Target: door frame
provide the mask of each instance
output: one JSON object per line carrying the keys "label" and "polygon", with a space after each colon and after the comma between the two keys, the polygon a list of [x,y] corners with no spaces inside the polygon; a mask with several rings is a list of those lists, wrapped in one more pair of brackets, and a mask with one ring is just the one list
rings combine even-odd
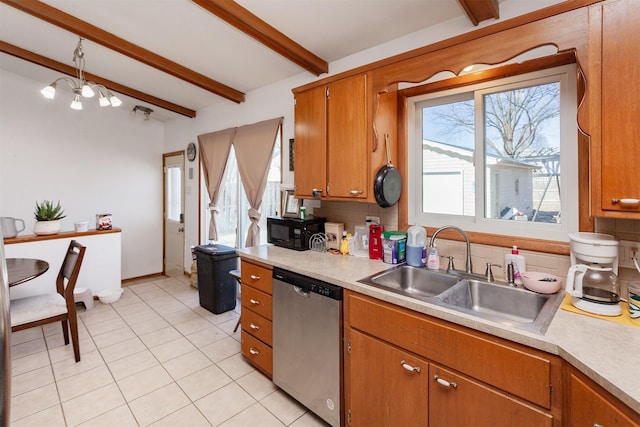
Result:
{"label": "door frame", "polygon": [[[166,153],[163,153],[162,158],[162,200],[162,274],[166,275],[166,214],[167,216],[166,207],[166,195],[167,187],[166,189],[165,163],[167,157],[177,156],[181,155],[186,159],[186,154],[185,150],[180,150]],[[182,182],[183,188],[183,199],[185,196],[184,192],[185,190],[185,184],[183,178]],[[183,163],[183,175],[185,174],[184,167],[186,166]],[[183,225],[187,222],[185,217],[183,220]],[[185,245],[186,247],[186,232],[184,237]],[[184,261],[184,246],[182,256]],[[186,210],[186,206],[183,206],[183,210]],[[183,275],[184,271],[184,264],[183,267]],[[183,216],[184,212],[182,212]]]}

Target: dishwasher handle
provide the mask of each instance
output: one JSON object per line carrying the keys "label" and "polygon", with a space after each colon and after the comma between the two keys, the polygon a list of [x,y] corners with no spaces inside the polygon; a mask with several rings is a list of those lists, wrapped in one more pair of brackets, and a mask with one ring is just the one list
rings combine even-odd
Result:
{"label": "dishwasher handle", "polygon": [[300,287],[294,285],[293,288],[297,295],[304,297],[309,297],[311,292]]}

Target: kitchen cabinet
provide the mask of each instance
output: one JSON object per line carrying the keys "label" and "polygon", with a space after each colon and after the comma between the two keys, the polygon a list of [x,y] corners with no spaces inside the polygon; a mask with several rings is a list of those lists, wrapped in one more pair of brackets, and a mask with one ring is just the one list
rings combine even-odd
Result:
{"label": "kitchen cabinet", "polygon": [[566,410],[568,421],[567,425],[577,427],[581,426],[622,427],[640,427],[640,415],[632,411],[591,380],[573,368],[568,366],[566,371],[567,375],[568,399]]}
{"label": "kitchen cabinet", "polygon": [[296,197],[309,198],[318,192],[324,199],[347,200],[365,200],[370,196],[372,184],[369,180],[369,154],[371,133],[368,129],[370,121],[367,84],[367,74],[362,74],[297,92],[295,96],[295,173],[294,180]]}
{"label": "kitchen cabinet", "polygon": [[640,175],[637,168],[640,163],[640,151],[635,147],[640,131],[638,92],[635,88],[640,78],[640,58],[637,53],[640,42],[640,32],[636,29],[640,13],[640,3],[636,0],[610,0],[602,3],[601,40],[601,77],[600,81],[601,87],[601,139],[595,149],[600,151],[600,161],[595,166],[594,191],[598,192],[593,199],[601,201],[594,206],[594,215],[640,219],[640,205],[619,202],[623,199],[640,199]]}
{"label": "kitchen cabinet", "polygon": [[272,376],[273,357],[272,352],[272,268],[268,266],[242,259],[241,264],[241,350],[244,357],[258,369],[270,377]]}
{"label": "kitchen cabinet", "polygon": [[[345,291],[345,395],[348,419],[355,425],[368,425],[360,420],[369,420],[367,412],[375,410],[378,425],[400,425],[393,423],[381,423],[388,412],[396,416],[408,414],[409,410],[398,407],[404,399],[417,399],[411,403],[412,408],[425,412],[411,415],[415,421],[405,424],[439,426],[468,424],[470,418],[477,425],[514,425],[549,426],[559,423],[562,411],[562,368],[560,359],[547,353],[449,323],[435,318],[352,292]],[[420,367],[420,372],[406,370],[411,376],[388,372],[395,366],[402,365],[397,358],[405,361],[411,367]],[[387,389],[410,379],[416,382],[410,385],[412,392],[393,392]]]}
{"label": "kitchen cabinet", "polygon": [[354,398],[350,399],[348,421],[351,426],[371,426],[378,425],[395,426],[428,425],[428,364],[425,360],[382,341],[355,330],[350,330],[350,348],[348,356],[350,360],[350,372],[348,380]]}

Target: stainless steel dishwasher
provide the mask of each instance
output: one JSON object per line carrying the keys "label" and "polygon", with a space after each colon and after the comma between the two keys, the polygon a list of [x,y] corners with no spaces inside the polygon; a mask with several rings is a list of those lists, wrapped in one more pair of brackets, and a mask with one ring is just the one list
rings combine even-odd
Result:
{"label": "stainless steel dishwasher", "polygon": [[342,288],[338,286],[274,267],[273,274],[273,382],[282,389],[332,426],[340,426],[342,351]]}

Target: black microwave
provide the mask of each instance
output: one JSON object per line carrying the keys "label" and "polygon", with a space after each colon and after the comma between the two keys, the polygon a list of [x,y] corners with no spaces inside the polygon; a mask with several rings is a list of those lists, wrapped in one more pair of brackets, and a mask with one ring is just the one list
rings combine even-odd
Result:
{"label": "black microwave", "polygon": [[277,246],[302,251],[309,249],[309,241],[312,235],[320,232],[324,233],[324,224],[327,218],[309,216],[305,219],[280,217],[267,217],[267,241]]}

